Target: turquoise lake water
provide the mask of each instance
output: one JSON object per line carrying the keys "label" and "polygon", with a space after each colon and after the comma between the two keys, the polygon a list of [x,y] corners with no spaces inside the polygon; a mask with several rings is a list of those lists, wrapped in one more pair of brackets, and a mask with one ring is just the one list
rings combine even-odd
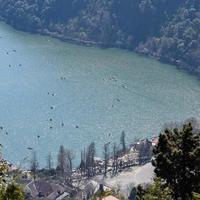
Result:
{"label": "turquoise lake water", "polygon": [[19,32],[0,22],[0,124],[1,128],[0,133],[3,154],[6,159],[17,164],[21,163],[25,166],[32,152],[26,148],[30,147],[37,151],[40,165],[44,166],[47,153],[51,152],[56,158],[60,143],[76,152],[76,158],[75,163],[79,163],[80,151],[94,140],[97,148],[97,156],[101,156],[103,144],[109,141],[119,142],[119,138],[123,129],[126,133],[127,143],[131,143],[135,138],[149,137],[158,134],[163,125],[172,121],[181,121],[191,117],[200,118],[200,81],[184,72],[178,71],[174,66],[166,65],[149,58],[142,57],[134,53],[116,49],[103,49],[92,47],[85,47],[62,42],[53,38]]}

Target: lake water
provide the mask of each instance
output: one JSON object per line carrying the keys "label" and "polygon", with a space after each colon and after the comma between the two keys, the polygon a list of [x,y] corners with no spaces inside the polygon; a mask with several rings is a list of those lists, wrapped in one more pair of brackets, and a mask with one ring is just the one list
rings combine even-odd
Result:
{"label": "lake water", "polygon": [[[76,164],[80,157],[80,151],[92,141],[96,143],[98,155],[101,156],[103,144],[109,141],[119,142],[119,138],[123,129],[126,133],[126,139],[128,144],[136,138],[148,137],[158,134],[163,124],[173,121],[181,121],[191,117],[200,118],[200,82],[196,78],[178,70],[173,66],[162,64],[152,59],[146,58],[124,50],[114,49],[103,49],[91,47],[85,47],[62,42],[53,38],[19,32],[0,22],[0,126],[2,126],[0,130],[1,144],[3,144],[3,154],[9,161],[17,163],[30,156],[31,152],[28,147],[34,148],[38,153],[38,157],[41,166],[45,166],[46,153],[51,152],[56,157],[60,143],[77,153]],[[26,159],[21,163],[26,164]]]}

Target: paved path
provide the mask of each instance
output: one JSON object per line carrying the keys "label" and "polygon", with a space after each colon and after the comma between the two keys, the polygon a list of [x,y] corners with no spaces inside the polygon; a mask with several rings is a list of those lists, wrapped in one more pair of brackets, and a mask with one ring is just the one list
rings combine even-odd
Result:
{"label": "paved path", "polygon": [[126,171],[121,173],[118,175],[112,178],[109,178],[105,179],[105,183],[109,186],[113,188],[114,187],[120,188],[120,189],[123,193],[128,194],[131,189],[136,185],[146,183],[151,183],[153,179],[154,175],[154,171],[153,173],[154,167],[149,163],[145,165],[140,167],[133,167]]}

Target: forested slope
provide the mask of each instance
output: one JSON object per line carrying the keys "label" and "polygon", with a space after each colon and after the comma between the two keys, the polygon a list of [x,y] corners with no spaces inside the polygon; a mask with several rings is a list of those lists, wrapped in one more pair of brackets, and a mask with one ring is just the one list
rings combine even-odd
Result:
{"label": "forested slope", "polygon": [[22,30],[37,33],[48,34],[62,39],[71,40],[88,44],[98,44],[107,47],[113,46],[126,48],[159,58],[163,61],[175,64],[180,67],[184,68],[200,76],[200,5],[199,0],[109,0],[0,0],[0,15],[2,19],[16,28]]}

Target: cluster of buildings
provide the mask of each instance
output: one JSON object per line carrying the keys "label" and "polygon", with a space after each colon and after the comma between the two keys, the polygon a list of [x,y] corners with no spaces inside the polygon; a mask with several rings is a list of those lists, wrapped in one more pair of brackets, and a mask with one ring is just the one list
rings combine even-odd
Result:
{"label": "cluster of buildings", "polygon": [[[52,178],[46,178],[33,180],[30,171],[25,170],[21,170],[22,175],[18,182],[25,187],[24,188],[25,196],[27,200],[37,199],[44,200],[64,200],[68,199],[79,200],[85,200],[99,189],[99,183],[94,181],[94,178],[89,179],[81,173],[79,169],[73,171],[70,184],[67,180]],[[121,154],[117,157],[117,161],[112,157],[108,160],[107,167],[107,174],[119,173],[125,169],[133,166],[142,165],[150,161],[152,157],[152,150],[154,146],[158,143],[158,139],[159,138],[155,137],[151,139],[140,140],[130,145],[130,148],[127,149],[125,153]],[[95,158],[95,175],[105,175],[105,161],[99,158]],[[9,163],[9,174],[18,169],[15,166]],[[108,196],[102,200],[117,200],[117,198],[112,196]],[[106,190],[111,190],[111,188],[104,186]]]}
{"label": "cluster of buildings", "polygon": [[[111,156],[107,162],[107,167],[106,172],[109,174],[116,174],[123,171],[124,169],[129,168],[133,166],[143,165],[151,161],[152,157],[152,151],[154,147],[154,146],[158,144],[158,137],[154,137],[150,139],[137,140],[139,141],[132,143],[128,149],[127,149],[125,153],[124,152],[120,152],[117,156],[117,158],[114,158],[114,156]],[[105,174],[105,162],[103,159],[95,157],[95,175],[100,175]],[[75,170],[73,175],[76,180],[78,176],[79,177],[84,176],[79,170]]]}

